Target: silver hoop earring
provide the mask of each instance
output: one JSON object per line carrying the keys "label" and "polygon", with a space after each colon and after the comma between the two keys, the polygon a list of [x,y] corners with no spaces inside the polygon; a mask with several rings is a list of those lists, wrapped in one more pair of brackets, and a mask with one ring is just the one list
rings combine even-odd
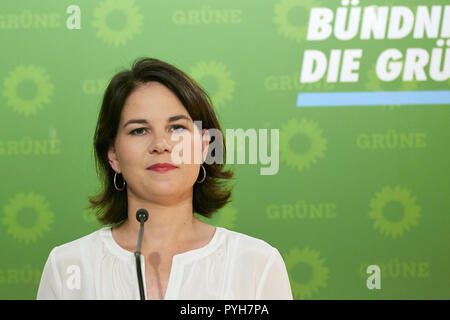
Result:
{"label": "silver hoop earring", "polygon": [[116,184],[117,171],[116,173],[115,171],[114,180],[114,185],[116,189],[116,190],[121,191],[123,191],[125,187],[126,183],[124,179],[123,180],[123,184],[122,188],[118,188]]}
{"label": "silver hoop earring", "polygon": [[206,171],[202,163],[201,167],[203,170],[203,177],[199,182],[198,180],[195,182],[199,183],[203,183],[206,178]]}

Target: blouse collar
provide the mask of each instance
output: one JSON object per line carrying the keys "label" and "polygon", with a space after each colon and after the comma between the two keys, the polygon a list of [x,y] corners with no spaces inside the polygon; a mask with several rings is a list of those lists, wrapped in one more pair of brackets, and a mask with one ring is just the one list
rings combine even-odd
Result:
{"label": "blouse collar", "polygon": [[[216,226],[215,232],[212,238],[205,246],[174,255],[172,260],[180,260],[186,263],[200,259],[212,253],[220,245],[220,240],[223,236],[224,228]],[[134,263],[134,252],[129,251],[121,247],[114,239],[112,235],[112,227],[105,227],[100,230],[100,234],[103,241],[109,250],[115,255],[121,259],[129,263]]]}

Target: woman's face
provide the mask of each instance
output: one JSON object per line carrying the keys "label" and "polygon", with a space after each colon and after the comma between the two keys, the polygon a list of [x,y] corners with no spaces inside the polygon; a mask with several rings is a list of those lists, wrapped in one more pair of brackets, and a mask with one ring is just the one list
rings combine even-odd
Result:
{"label": "woman's face", "polygon": [[[135,89],[128,97],[123,108],[115,142],[108,152],[109,162],[114,171],[121,173],[125,181],[128,193],[132,193],[137,198],[149,201],[156,201],[163,197],[169,198],[178,197],[184,194],[192,195],[192,188],[199,176],[200,168],[200,162],[194,163],[194,156],[196,152],[201,158],[201,163],[205,161],[209,143],[207,131],[203,129],[204,139],[187,111],[175,95],[167,88],[158,82],[149,82]],[[180,139],[184,139],[184,147],[190,148],[191,159],[185,163],[177,163],[172,156],[173,148],[178,144],[177,150],[182,150],[177,154],[182,158],[187,148],[180,148]],[[155,163],[169,163],[174,164],[178,167],[165,173],[146,169]],[[169,117],[182,116],[178,119],[169,121]],[[203,170],[201,171],[199,180],[203,177]],[[122,184],[120,179],[118,183],[119,189]],[[139,120],[140,124],[135,122],[129,120]],[[171,137],[178,140],[172,142]]]}

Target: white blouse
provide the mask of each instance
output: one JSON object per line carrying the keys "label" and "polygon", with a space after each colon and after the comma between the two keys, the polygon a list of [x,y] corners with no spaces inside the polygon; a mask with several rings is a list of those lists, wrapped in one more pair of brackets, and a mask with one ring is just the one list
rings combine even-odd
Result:
{"label": "white blouse", "polygon": [[[171,300],[228,300],[279,299],[292,300],[293,298],[287,271],[283,260],[278,250],[262,240],[217,226],[214,236],[206,246],[174,255],[164,300]],[[42,275],[36,299],[140,299],[134,253],[119,246],[112,236],[111,227],[105,227],[86,236],[52,249],[46,262]],[[141,254],[141,267],[145,289],[145,259]]]}

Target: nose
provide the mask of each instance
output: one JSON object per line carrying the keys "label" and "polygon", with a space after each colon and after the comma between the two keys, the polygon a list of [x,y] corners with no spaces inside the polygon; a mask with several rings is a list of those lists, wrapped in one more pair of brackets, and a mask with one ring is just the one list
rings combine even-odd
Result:
{"label": "nose", "polygon": [[163,135],[157,135],[159,136],[155,136],[155,138],[152,143],[150,147],[151,153],[162,153],[166,151],[171,152],[171,146],[168,142],[167,139],[168,138]]}

